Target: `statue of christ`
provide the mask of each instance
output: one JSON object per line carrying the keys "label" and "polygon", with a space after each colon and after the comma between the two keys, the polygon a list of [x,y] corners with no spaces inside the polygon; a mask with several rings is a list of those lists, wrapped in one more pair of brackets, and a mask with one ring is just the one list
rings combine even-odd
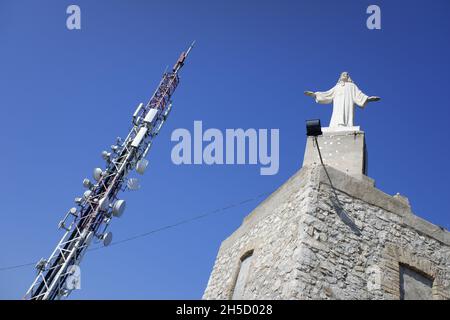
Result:
{"label": "statue of christ", "polygon": [[304,91],[306,95],[314,97],[317,103],[322,104],[328,104],[333,103],[333,110],[331,120],[329,126],[330,128],[349,127],[353,127],[354,113],[354,104],[358,105],[359,107],[364,108],[367,102],[377,101],[381,98],[374,96],[367,96],[354,84],[349,75],[348,72],[342,72],[338,82],[332,89],[324,92],[318,92]]}

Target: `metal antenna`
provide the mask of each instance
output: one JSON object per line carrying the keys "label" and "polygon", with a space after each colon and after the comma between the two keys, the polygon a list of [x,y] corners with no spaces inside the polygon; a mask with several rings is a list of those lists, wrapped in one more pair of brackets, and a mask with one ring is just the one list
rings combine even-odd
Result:
{"label": "metal antenna", "polygon": [[195,42],[194,40],[189,47],[186,52],[182,52],[179,58],[173,68],[173,72],[176,73],[179,71],[184,64],[184,62],[190,52],[194,46]]}
{"label": "metal antenna", "polygon": [[185,57],[187,57],[191,50],[194,46],[196,41],[194,40],[191,44],[187,51],[186,52]]}
{"label": "metal antenna", "polygon": [[147,104],[139,104],[132,118],[132,127],[125,139],[117,138],[115,144],[111,146],[111,152],[103,151],[102,156],[106,163],[105,169],[98,168],[94,169],[93,182],[84,178],[83,185],[87,188],[82,197],[75,198],[76,207],[70,209],[59,223],[60,227],[65,233],[48,259],[42,259],[37,267],[38,274],[23,299],[40,300],[50,300],[66,298],[79,284],[79,265],[93,239],[98,238],[105,246],[112,242],[112,233],[107,231],[110,223],[113,219],[122,215],[125,208],[125,201],[118,198],[118,193],[126,188],[128,174],[135,169],[137,173],[143,174],[149,162],[145,158],[148,153],[154,139],[160,131],[172,108],[171,98],[179,83],[178,72],[184,64],[186,58],[194,44],[193,42],[186,52],[181,54],[172,71],[165,72],[156,90]]}

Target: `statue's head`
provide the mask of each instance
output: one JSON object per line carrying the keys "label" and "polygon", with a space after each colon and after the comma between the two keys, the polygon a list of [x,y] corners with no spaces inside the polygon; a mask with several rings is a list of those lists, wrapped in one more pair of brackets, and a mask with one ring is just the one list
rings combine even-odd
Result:
{"label": "statue's head", "polygon": [[341,74],[338,82],[353,82],[348,72],[342,72]]}

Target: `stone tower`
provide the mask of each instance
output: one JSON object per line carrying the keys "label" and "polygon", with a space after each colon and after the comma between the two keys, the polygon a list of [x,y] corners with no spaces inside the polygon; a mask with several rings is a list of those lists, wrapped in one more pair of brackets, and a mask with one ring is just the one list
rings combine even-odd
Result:
{"label": "stone tower", "polygon": [[367,177],[367,156],[363,132],[357,126],[332,132],[326,130],[318,139],[326,170],[321,166],[313,137],[308,137],[303,167],[247,216],[240,227],[222,243],[203,298],[208,299],[450,299],[450,233],[441,227],[432,224],[414,215],[406,197],[399,195],[391,196],[376,188],[373,180]]}

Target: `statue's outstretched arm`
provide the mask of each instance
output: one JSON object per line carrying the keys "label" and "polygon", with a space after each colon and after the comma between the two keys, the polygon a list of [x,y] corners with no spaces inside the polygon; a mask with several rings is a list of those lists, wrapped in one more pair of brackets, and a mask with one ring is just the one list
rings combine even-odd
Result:
{"label": "statue's outstretched arm", "polygon": [[306,91],[304,93],[305,95],[313,97],[317,103],[324,104],[329,104],[333,102],[335,87],[333,87],[333,88],[327,91],[323,92],[317,91],[318,92]]}
{"label": "statue's outstretched arm", "polygon": [[370,102],[372,102],[379,101],[381,98],[377,96],[372,96],[368,97],[367,101]]}

